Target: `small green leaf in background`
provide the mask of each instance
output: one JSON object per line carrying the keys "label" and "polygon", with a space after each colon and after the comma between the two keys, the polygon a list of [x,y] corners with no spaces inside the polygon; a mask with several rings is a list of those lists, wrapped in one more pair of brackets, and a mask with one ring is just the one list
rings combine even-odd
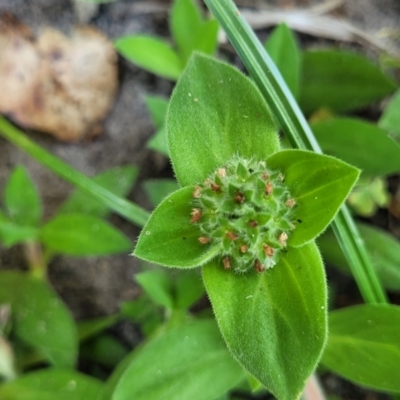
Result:
{"label": "small green leaf in background", "polygon": [[97,363],[110,368],[114,368],[128,353],[128,349],[119,341],[110,334],[104,334],[94,338],[83,343],[80,348],[80,358]]}
{"label": "small green leaf in background", "polygon": [[373,175],[386,175],[400,171],[400,146],[394,140],[387,136],[386,132],[372,124],[361,120],[350,118],[335,118],[322,121],[312,124],[312,129],[324,153],[337,157],[344,161],[361,169],[364,174]]}
{"label": "small green leaf in background", "polygon": [[39,229],[28,226],[23,226],[15,223],[0,215],[0,242],[6,247],[10,247],[18,243],[36,239],[38,235]]}
{"label": "small green leaf in background", "polygon": [[329,318],[329,337],[322,360],[323,364],[336,373],[358,384],[379,390],[400,393],[399,367],[400,363],[400,337],[399,333],[400,319],[400,307],[388,305],[362,305],[342,309],[331,312]]}
{"label": "small green leaf in background", "polygon": [[168,43],[160,39],[147,36],[127,36],[117,39],[115,43],[116,50],[123,56],[137,65],[165,78],[173,80],[178,79],[183,70],[183,66],[184,66],[176,53]]}
{"label": "small green leaf in background", "polygon": [[160,128],[164,126],[166,117],[169,100],[166,98],[159,96],[155,96],[147,95],[145,101],[151,117],[152,121],[157,128]]}
{"label": "small green leaf in background", "polygon": [[[115,194],[121,197],[125,197],[133,185],[137,177],[138,171],[137,167],[132,165],[111,168],[93,177],[93,181]],[[101,202],[80,189],[75,189],[71,196],[63,203],[58,212],[59,214],[74,213],[80,213],[100,217],[106,217],[111,210]]]}
{"label": "small green leaf in background", "polygon": [[214,256],[213,248],[208,245],[206,249],[197,241],[201,234],[199,228],[190,222],[190,217],[192,209],[190,201],[192,199],[193,187],[186,187],[175,192],[163,200],[163,201],[153,212],[141,233],[134,251],[134,255],[144,260],[149,262],[171,267],[188,268],[198,267]]}
{"label": "small green leaf in background", "polygon": [[243,370],[228,352],[214,321],[204,320],[180,326],[170,330],[145,345],[134,355],[118,383],[111,400],[166,400],[186,400],[190,399],[203,400],[215,399],[236,385],[244,376]]}
{"label": "small green leaf in background", "polygon": [[279,150],[279,142],[274,119],[256,86],[236,68],[206,56],[196,53],[190,60],[184,74],[177,84],[171,99],[167,119],[167,135],[171,157],[176,175],[179,182],[182,186],[193,185],[203,182],[211,172],[224,165],[233,155],[237,154],[249,159],[265,160],[271,154]]}
{"label": "small green leaf in background", "polygon": [[179,186],[175,180],[169,179],[155,179],[151,180],[148,180],[144,182],[143,186],[153,206],[157,206],[162,200],[173,192],[179,189]]}
{"label": "small green leaf in background", "polygon": [[77,322],[77,326],[79,341],[81,342],[99,334],[101,332],[115,324],[121,317],[119,314],[110,315],[101,317],[93,318]]}
{"label": "small green leaf in background", "polygon": [[291,149],[278,152],[267,159],[267,164],[269,168],[281,171],[285,178],[285,183],[296,202],[295,217],[298,225],[289,238],[288,245],[293,246],[300,246],[308,242],[324,231],[332,220],[358,178],[359,172],[356,168],[339,160],[329,156],[317,154],[309,151]]}
{"label": "small green leaf in background", "polygon": [[392,93],[396,88],[395,83],[381,72],[373,63],[363,56],[348,52],[333,50],[323,50],[321,51],[307,51],[303,53],[302,76],[302,84],[300,96],[300,104],[303,111],[308,114],[321,108],[330,108],[335,111],[342,112],[357,109],[379,100]]}
{"label": "small green leaf in background", "polygon": [[203,267],[203,276],[207,292],[211,301],[217,321],[227,344],[235,358],[269,390],[278,398],[284,400],[298,399],[308,377],[314,370],[319,360],[325,343],[327,332],[327,299],[324,268],[316,245],[312,242],[299,248],[289,248],[287,254],[271,269],[261,274],[253,272],[240,275],[225,270],[214,260]]}
{"label": "small green leaf in background", "polygon": [[[400,291],[400,244],[398,240],[387,232],[370,225],[357,222],[357,226],[365,243],[372,260],[374,266],[383,285],[390,290]],[[349,272],[348,264],[338,243],[332,231],[328,230],[318,238],[318,245],[322,253],[324,260],[338,267],[342,270]]]}
{"label": "small green leaf in background", "polygon": [[197,51],[202,52],[209,55],[213,55],[217,49],[218,41],[218,35],[219,25],[216,20],[206,20],[197,32],[195,40],[194,45],[193,51]]}
{"label": "small green leaf in background", "polygon": [[28,275],[16,272],[0,272],[0,303],[9,303],[11,307],[13,328],[16,336],[37,350],[49,361],[55,366],[64,367],[70,367],[74,366],[77,354],[77,334],[75,325],[69,311],[64,304],[46,283]]}
{"label": "small green leaf in background", "polygon": [[39,224],[42,214],[41,201],[36,187],[30,178],[25,168],[20,166],[13,171],[6,185],[4,192],[4,204],[9,216],[11,217],[13,221],[21,225],[30,226],[36,226]]}
{"label": "small green leaf in background", "polygon": [[171,32],[174,39],[178,46],[183,64],[184,66],[194,50],[201,51],[211,55],[215,50],[217,43],[218,23],[214,20],[204,21],[201,14],[201,11],[196,3],[192,0],[175,0],[171,11],[170,26]]}
{"label": "small green leaf in background", "polygon": [[205,292],[203,282],[200,274],[198,270],[179,270],[177,276],[175,280],[175,307],[178,309],[186,309],[192,306]]}
{"label": "small green leaf in background", "polygon": [[194,47],[195,33],[201,28],[202,22],[202,17],[197,5],[196,6],[192,0],[175,0],[171,9],[170,26],[171,32],[174,40],[178,46],[182,56],[182,63],[185,65]]}
{"label": "small green leaf in background", "polygon": [[0,400],[83,400],[96,400],[102,389],[102,383],[91,377],[72,370],[68,370],[51,368],[29,373],[7,383],[0,385]]}
{"label": "small green leaf in background", "polygon": [[358,214],[365,217],[369,217],[373,216],[379,207],[387,207],[390,201],[390,194],[387,188],[387,182],[384,178],[376,177],[371,179],[365,178],[361,178],[349,196],[348,203],[353,210]]}
{"label": "small green leaf in background", "polygon": [[399,113],[400,107],[400,90],[398,90],[393,96],[390,101],[386,106],[381,117],[378,122],[379,127],[385,130],[389,133],[391,137],[395,138],[396,140],[400,142],[400,111]]}
{"label": "small green leaf in background", "polygon": [[295,38],[291,30],[285,24],[281,24],[272,32],[265,44],[265,48],[279,70],[288,86],[295,98],[298,98],[300,77],[301,59],[301,55]]}
{"label": "small green leaf in background", "polygon": [[130,250],[133,246],[130,240],[113,226],[101,219],[89,215],[79,214],[60,214],[51,220],[43,226],[40,232],[40,238],[44,245],[55,252],[75,256],[106,255],[126,252]]}
{"label": "small green leaf in background", "polygon": [[160,311],[151,300],[146,294],[142,294],[134,300],[127,302],[123,302],[121,305],[121,316],[128,318],[139,325],[142,333],[146,337],[150,337],[157,328],[162,324],[163,320],[163,316]]}
{"label": "small green leaf in background", "polygon": [[147,143],[147,147],[153,150],[157,151],[161,153],[167,157],[169,157],[168,145],[167,143],[165,127],[165,123],[168,105],[168,99],[158,96],[146,96],[146,104],[151,116],[151,118],[157,130],[156,132]]}
{"label": "small green leaf in background", "polygon": [[148,295],[155,303],[172,310],[174,301],[172,296],[173,284],[172,280],[168,275],[166,271],[157,269],[159,270],[154,270],[142,272],[135,275],[135,279],[141,287],[145,290]]}

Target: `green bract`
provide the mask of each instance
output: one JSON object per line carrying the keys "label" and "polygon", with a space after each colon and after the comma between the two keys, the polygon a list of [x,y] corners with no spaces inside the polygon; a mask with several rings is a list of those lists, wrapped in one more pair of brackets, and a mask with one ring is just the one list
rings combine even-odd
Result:
{"label": "green bract", "polygon": [[178,181],[183,187],[170,195],[157,207],[143,229],[134,252],[139,258],[169,267],[190,268],[203,266],[203,279],[222,334],[234,357],[279,399],[293,399],[299,396],[307,378],[316,367],[326,340],[326,286],[321,258],[313,240],[328,226],[357,179],[359,170],[332,157],[299,150],[281,150],[274,119],[255,85],[235,68],[197,53],[191,59],[172,96],[167,116],[167,135],[171,159]]}

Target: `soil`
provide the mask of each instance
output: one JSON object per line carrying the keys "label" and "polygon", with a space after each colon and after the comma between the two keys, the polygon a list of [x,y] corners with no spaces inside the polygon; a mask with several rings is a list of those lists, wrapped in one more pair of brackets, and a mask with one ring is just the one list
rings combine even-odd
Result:
{"label": "soil", "polygon": [[[52,153],[85,174],[91,176],[107,168],[134,163],[140,168],[139,181],[129,195],[129,199],[151,209],[140,185],[143,180],[152,177],[173,175],[166,158],[146,148],[145,143],[155,131],[144,103],[144,96],[148,94],[169,95],[173,86],[171,82],[156,77],[120,58],[119,63],[119,89],[114,106],[104,124],[104,134],[93,140],[70,144],[59,142],[49,136],[39,132],[27,131],[31,138]],[[49,266],[49,280],[68,305],[77,319],[82,319],[115,313],[122,301],[134,298],[139,292],[132,279],[133,274],[139,270],[139,262],[126,253],[118,256],[95,258],[56,257]],[[170,2],[159,0],[141,2],[133,0],[119,0],[113,3],[102,4],[88,22],[99,29],[112,39],[129,34],[147,33],[168,36],[167,12]],[[17,165],[24,165],[40,190],[44,205],[45,219],[50,218],[72,190],[71,185],[61,179],[0,137],[0,195],[5,182],[11,171]],[[397,29],[400,18],[400,3],[396,0],[346,0],[336,13],[375,37],[380,34],[383,43],[394,52],[398,52],[400,48],[394,35],[390,35],[391,29]],[[0,12],[6,11],[14,14],[37,33],[46,26],[56,27],[67,33],[79,22],[72,0],[0,0]],[[324,381],[328,390],[347,399],[369,399],[386,398],[357,388],[326,373]],[[336,272],[328,272],[331,279],[339,280],[339,302],[343,305],[362,302],[355,286],[348,278]],[[273,6],[288,9],[296,7],[307,7],[320,1],[270,0],[239,0],[238,4],[242,6],[257,7]],[[25,265],[19,247],[7,249],[0,247],[0,269],[16,268],[25,269]],[[110,220],[134,241],[140,229],[114,215]],[[314,45],[328,41],[303,35],[301,40]],[[153,5],[149,12],[137,12],[139,3]],[[367,54],[377,55],[368,45],[356,46]],[[262,30],[259,35],[266,37],[268,30]],[[329,42],[338,45],[342,43]]]}

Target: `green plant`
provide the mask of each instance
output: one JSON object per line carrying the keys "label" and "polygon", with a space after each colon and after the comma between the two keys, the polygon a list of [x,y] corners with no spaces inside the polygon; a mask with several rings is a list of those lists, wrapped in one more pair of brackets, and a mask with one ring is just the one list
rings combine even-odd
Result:
{"label": "green plant", "polygon": [[160,76],[174,80],[178,79],[187,63],[188,60],[193,51],[201,51],[207,54],[214,54],[217,44],[218,24],[216,20],[205,20],[202,16],[199,6],[192,0],[175,0],[172,7],[169,22],[171,33],[175,43],[174,48],[167,42],[158,38],[142,35],[135,35],[118,38],[115,43],[116,48],[120,54],[136,64]]}
{"label": "green plant", "polygon": [[[143,265],[144,271],[134,277],[144,292],[138,299],[121,305],[121,314],[75,325],[64,306],[44,282],[32,276],[8,273],[1,276],[0,303],[11,304],[11,317],[0,319],[4,340],[0,340],[0,354],[6,354],[8,378],[15,378],[15,372],[44,361],[55,367],[27,374],[0,386],[0,397],[15,400],[30,398],[51,399],[64,388],[65,400],[85,398],[96,400],[155,399],[219,399],[234,388],[247,391],[268,390],[283,400],[297,398],[317,363],[358,384],[390,393],[400,392],[396,367],[399,361],[399,306],[387,305],[384,289],[399,290],[398,243],[388,234],[368,225],[355,223],[346,207],[337,212],[362,169],[362,181],[385,182],[386,176],[399,171],[397,94],[385,108],[377,127],[371,123],[342,115],[389,95],[397,88],[395,83],[364,57],[341,51],[300,51],[290,30],[284,24],[275,30],[265,46],[284,77],[279,72],[229,0],[205,1],[225,29],[255,84],[235,69],[198,53],[189,63],[171,98],[165,126],[166,100],[150,97],[147,102],[159,134],[149,146],[170,156],[181,188],[171,181],[151,181],[144,185],[154,204],[160,203],[150,218],[145,211],[78,173],[28,140],[0,118],[2,135],[99,201],[97,207],[109,207],[139,226],[145,225],[134,253],[145,260],[178,268],[160,270],[154,265]],[[352,273],[367,304],[327,312],[325,271],[315,241],[316,236],[325,259]],[[42,240],[36,205],[20,224],[11,210],[21,199],[15,198],[0,219],[1,237],[17,241]],[[130,353],[103,330],[123,316],[139,323],[146,340]],[[72,368],[77,356],[79,338],[81,356],[114,369],[106,384],[74,372]],[[220,329],[206,307],[191,313],[190,309],[204,292],[198,267]],[[191,1],[175,1],[175,19],[182,21],[187,6],[189,21],[194,15]],[[69,339],[66,351],[60,351],[61,338],[53,328],[42,338],[43,322],[53,327],[62,326]],[[373,185],[366,186],[371,198],[357,196],[355,210],[383,196]],[[20,353],[15,359],[23,364],[14,369],[7,348],[8,338]],[[278,126],[284,131],[284,145],[302,150],[282,150],[277,134]],[[181,75],[190,51],[174,69],[175,78]],[[47,303],[52,303],[50,322],[42,316]],[[310,120],[314,136],[297,105],[295,97]],[[332,229],[320,235],[337,214]],[[19,296],[16,287],[22,287],[29,295]],[[160,73],[158,61],[150,69]],[[247,372],[230,356],[226,346]],[[27,319],[18,317],[28,308]],[[194,43],[197,32],[187,42]],[[331,156],[315,154],[322,150]]]}
{"label": "green plant", "polygon": [[142,259],[171,267],[190,268],[202,266],[204,282],[223,336],[235,357],[273,393],[280,398],[295,398],[301,393],[306,379],[314,369],[324,345],[326,333],[326,297],[325,280],[318,251],[312,241],[328,225],[358,177],[356,169],[333,158],[299,150],[280,150],[278,138],[271,115],[256,87],[240,73],[225,64],[198,55],[192,60],[178,84],[171,99],[167,120],[168,143],[176,176],[183,188],[167,197],[153,213],[140,235],[134,254]]}

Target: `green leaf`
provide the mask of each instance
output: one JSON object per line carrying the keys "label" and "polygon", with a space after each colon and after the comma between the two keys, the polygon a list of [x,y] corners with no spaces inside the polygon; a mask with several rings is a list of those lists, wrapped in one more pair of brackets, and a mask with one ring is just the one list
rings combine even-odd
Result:
{"label": "green leaf", "polygon": [[194,46],[194,50],[202,52],[209,55],[213,55],[215,53],[218,43],[218,35],[219,25],[216,20],[210,20],[203,22],[203,23],[200,29],[199,29],[195,38]]}
{"label": "green leaf", "polygon": [[387,131],[394,137],[399,140],[400,136],[400,112],[399,114],[400,106],[400,90],[398,90],[393,96],[390,101],[386,106],[381,117],[378,122],[378,126],[383,129]]}
{"label": "green leaf", "polygon": [[166,137],[165,122],[168,104],[168,99],[158,96],[146,96],[146,103],[148,108],[150,112],[151,118],[154,124],[158,129],[154,135],[150,139],[147,143],[147,147],[151,149],[159,152],[169,158],[168,146]]}
{"label": "green leaf", "polygon": [[322,51],[305,51],[303,57],[302,74],[302,88],[300,96],[300,104],[304,112],[308,114],[322,107],[330,108],[338,112],[342,112],[360,108],[383,98],[393,92],[396,87],[395,83],[381,72],[376,66],[363,56],[348,52],[333,50],[324,50]]}
{"label": "green leaf", "polygon": [[399,333],[400,319],[400,307],[387,305],[361,305],[330,312],[329,321],[330,332],[328,342],[322,360],[323,364],[336,373],[356,383],[375,389],[392,392],[400,392],[400,383],[398,369],[400,362],[400,337]]}
{"label": "green leaf", "polygon": [[38,235],[38,229],[28,226],[22,226],[10,221],[4,219],[3,221],[0,216],[0,242],[6,247],[10,247],[18,243],[36,239]]}
{"label": "green leaf", "polygon": [[298,398],[308,377],[314,370],[320,357],[327,336],[327,302],[326,285],[323,265],[317,247],[313,242],[299,248],[289,248],[287,254],[281,258],[275,267],[263,273],[252,272],[240,275],[224,270],[220,263],[213,261],[206,264],[203,268],[203,276],[207,292],[211,301],[216,318],[227,345],[237,360],[278,398],[282,400],[290,400]]}
{"label": "green leaf", "polygon": [[365,217],[369,217],[373,216],[379,207],[388,207],[390,200],[390,194],[387,187],[387,181],[380,177],[366,179],[361,177],[357,184],[353,189],[348,198],[348,205],[358,214]]}
{"label": "green leaf", "polygon": [[132,243],[124,235],[111,225],[100,219],[89,215],[79,214],[62,214],[57,216],[43,226],[40,232],[40,237],[43,244],[55,252],[76,256],[104,255],[120,253],[126,252],[132,247]]}
{"label": "green leaf", "polygon": [[166,97],[147,95],[145,99],[148,110],[149,110],[152,121],[157,128],[162,128],[165,124],[165,122],[169,101]]}
{"label": "green leaf", "polygon": [[171,98],[167,119],[167,135],[171,158],[178,180],[182,186],[193,185],[204,181],[208,175],[218,167],[223,166],[235,153],[247,158],[255,158],[263,160],[279,149],[279,142],[273,118],[262,97],[253,83],[236,69],[228,65],[203,55],[195,54],[191,59],[184,73],[178,83]]}
{"label": "green leaf", "polygon": [[98,363],[110,368],[114,368],[128,353],[128,349],[118,340],[110,334],[104,334],[83,343],[80,349],[80,358],[93,362]]}
{"label": "green leaf", "polygon": [[43,282],[26,274],[15,272],[1,272],[0,277],[0,303],[11,303],[13,329],[15,335],[37,350],[48,360],[57,367],[73,367],[77,354],[77,336],[75,324],[67,308],[50,287]]}
{"label": "green leaf", "polygon": [[172,296],[173,284],[170,278],[164,270],[152,270],[139,273],[135,275],[135,279],[139,284],[145,291],[154,302],[164,307],[171,309],[173,308],[173,298]]}
{"label": "green leaf", "polygon": [[162,128],[158,129],[154,135],[149,139],[147,143],[147,147],[152,150],[156,151],[162,154],[166,157],[169,158],[168,142],[167,143],[166,130],[164,125]]}
{"label": "green leaf", "polygon": [[265,44],[265,48],[279,70],[286,83],[294,96],[294,97],[298,97],[300,76],[301,60],[300,50],[299,49],[292,31],[288,28],[286,24],[281,24],[272,32]]}
{"label": "green leaf", "polygon": [[179,48],[182,58],[181,56],[184,66],[194,48],[196,35],[202,25],[202,17],[200,11],[193,1],[194,0],[175,0],[171,10],[170,27],[172,35]]}
{"label": "green leaf", "polygon": [[142,231],[139,237],[138,242],[133,254],[143,260],[170,267],[187,268],[197,267],[203,264],[215,255],[212,247],[208,245],[202,245],[197,241],[201,234],[197,226],[190,223],[192,209],[191,204],[193,190],[192,186],[181,189],[167,197],[154,211]]}
{"label": "green leaf", "polygon": [[183,70],[183,66],[178,56],[169,44],[157,38],[146,36],[128,36],[120,38],[115,41],[115,46],[118,52],[130,61],[147,70],[167,79],[176,80],[181,74]]}
{"label": "green leaf", "polygon": [[116,324],[117,321],[121,318],[120,314],[113,314],[115,315],[110,315],[94,318],[89,319],[77,322],[77,326],[79,341],[81,342],[96,336],[103,331],[108,328]]}
{"label": "green leaf", "polygon": [[100,381],[72,370],[68,370],[51,368],[28,373],[10,382],[0,385],[0,398],[3,400],[67,400],[95,400],[100,393],[103,385]]}
{"label": "green leaf", "polygon": [[214,399],[223,394],[238,383],[243,377],[243,372],[240,366],[232,359],[223,342],[217,327],[214,321],[206,320],[184,325],[168,331],[163,335],[150,342],[136,353],[119,382],[112,396],[112,400],[149,400],[185,400],[189,399],[204,400]]}
{"label": "green leaf", "polygon": [[284,175],[286,184],[296,202],[296,206],[294,214],[297,225],[289,239],[288,244],[292,246],[300,246],[312,240],[326,229],[345,200],[358,177],[359,171],[354,167],[332,157],[302,150],[283,150],[268,158],[267,164],[271,169],[280,170]]}
{"label": "green leaf", "polygon": [[[132,187],[137,177],[138,171],[138,167],[131,165],[127,165],[109,169],[93,177],[93,181],[118,196],[122,197],[126,196]],[[59,209],[58,213],[80,213],[100,217],[104,217],[108,215],[110,211],[109,207],[102,202],[81,189],[76,189],[68,199]]]}
{"label": "green leaf", "polygon": [[383,131],[374,125],[364,121],[351,118],[337,118],[323,121],[312,124],[312,129],[324,153],[337,157],[348,163],[360,168],[363,172],[369,175],[386,175],[391,174],[400,170],[400,146]]}
{"label": "green leaf", "polygon": [[[388,289],[400,291],[400,244],[396,238],[384,231],[373,226],[361,223],[357,223],[358,228],[364,241],[372,260],[373,264],[382,284]],[[328,262],[336,266],[345,271],[349,272],[348,264],[339,245],[336,240],[332,231],[328,230],[318,238],[318,245],[321,250],[324,259]]]}
{"label": "green leaf", "polygon": [[178,275],[175,281],[175,307],[179,309],[187,309],[192,306],[195,302],[201,298],[205,292],[203,282],[200,275],[197,270],[180,270]]}
{"label": "green leaf", "polygon": [[21,225],[33,226],[37,226],[40,221],[42,213],[40,198],[36,187],[30,178],[26,170],[20,166],[13,171],[6,185],[4,192],[4,204],[9,216],[17,223]]}
{"label": "green leaf", "polygon": [[179,189],[179,186],[175,180],[169,179],[154,179],[152,180],[148,180],[144,182],[143,186],[145,190],[147,195],[150,199],[152,206],[156,206],[167,196],[173,192]]}

